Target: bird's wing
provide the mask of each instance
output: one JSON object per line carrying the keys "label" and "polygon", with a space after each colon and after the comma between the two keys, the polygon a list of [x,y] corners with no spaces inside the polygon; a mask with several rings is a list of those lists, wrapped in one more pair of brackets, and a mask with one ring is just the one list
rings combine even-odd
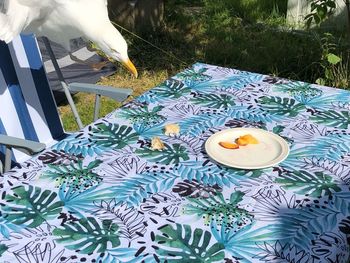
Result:
{"label": "bird's wing", "polygon": [[62,0],[0,0],[0,39],[8,43],[16,36],[26,29],[27,26],[33,22],[42,20],[49,12],[51,10],[57,5],[56,1],[64,1]]}
{"label": "bird's wing", "polygon": [[26,23],[29,11],[28,8],[22,6],[18,4],[16,0],[0,0],[0,39],[8,43],[16,36],[22,31]]}

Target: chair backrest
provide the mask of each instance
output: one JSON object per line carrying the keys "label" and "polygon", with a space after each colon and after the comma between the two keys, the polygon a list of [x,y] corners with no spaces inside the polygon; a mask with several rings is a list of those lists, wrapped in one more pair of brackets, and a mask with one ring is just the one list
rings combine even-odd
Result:
{"label": "chair backrest", "polygon": [[[34,36],[26,36],[22,35],[14,39],[8,46],[0,40],[0,134],[10,135],[20,138],[41,142],[50,145],[61,138],[65,135],[55,102],[47,78],[38,46],[37,42]],[[16,162],[21,162],[29,157],[18,151],[14,151],[14,157]]]}
{"label": "chair backrest", "polygon": [[[89,50],[86,43],[81,38],[77,39],[71,40],[71,51],[73,55],[78,57],[81,60],[86,62],[84,63],[78,63],[72,60],[69,54],[69,52],[59,45],[54,42],[48,40],[48,38],[46,43],[44,37],[37,38],[45,69],[49,82],[57,103],[60,103],[67,100],[62,87],[61,80],[58,76],[57,70],[54,66],[53,59],[56,60],[65,82],[68,84],[76,82],[94,84],[98,82],[101,78],[114,74],[116,72],[116,68],[115,64],[109,63],[104,65],[104,67],[98,70],[95,69],[88,64],[103,62],[105,60],[95,52]],[[54,57],[51,56],[46,46],[47,42],[50,45],[53,52]]]}

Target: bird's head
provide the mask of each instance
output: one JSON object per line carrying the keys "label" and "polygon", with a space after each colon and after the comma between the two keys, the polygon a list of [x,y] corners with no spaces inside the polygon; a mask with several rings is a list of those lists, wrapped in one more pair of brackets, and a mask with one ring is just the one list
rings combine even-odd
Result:
{"label": "bird's head", "polygon": [[138,77],[138,73],[136,68],[129,58],[128,53],[128,46],[125,40],[118,30],[111,24],[109,26],[102,29],[102,34],[98,34],[102,37],[94,41],[103,52],[110,58],[119,62],[127,69],[137,78]]}

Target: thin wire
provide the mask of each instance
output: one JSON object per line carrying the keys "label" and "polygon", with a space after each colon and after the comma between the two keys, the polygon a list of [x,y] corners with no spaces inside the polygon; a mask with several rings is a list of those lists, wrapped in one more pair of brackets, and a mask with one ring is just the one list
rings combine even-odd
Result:
{"label": "thin wire", "polygon": [[180,59],[173,54],[167,51],[144,39],[133,32],[132,32],[118,24],[112,21],[111,21],[113,25],[114,25],[120,28],[128,33],[141,40],[155,48],[167,55],[186,65],[188,65],[188,63]]}

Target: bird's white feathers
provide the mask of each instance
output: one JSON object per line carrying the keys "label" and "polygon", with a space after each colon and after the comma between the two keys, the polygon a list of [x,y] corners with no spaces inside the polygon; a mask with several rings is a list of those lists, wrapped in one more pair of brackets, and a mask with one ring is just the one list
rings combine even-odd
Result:
{"label": "bird's white feathers", "polygon": [[109,56],[118,61],[124,61],[128,60],[126,41],[110,22],[108,15],[107,4],[107,0],[0,0],[0,39],[8,43],[21,32],[28,33],[34,33],[38,36],[46,36],[51,40],[62,45],[68,50],[70,50],[70,40],[74,38],[82,37],[95,43]]}
{"label": "bird's white feathers", "polygon": [[109,23],[106,5],[106,0],[0,0],[3,4],[5,12],[1,12],[0,25],[0,39],[4,40],[8,42],[21,32],[35,33],[39,36],[44,35],[54,41],[59,43],[68,48],[70,38],[85,37],[86,34],[89,35],[89,31],[94,31],[96,26],[102,26]]}
{"label": "bird's white feathers", "polygon": [[0,14],[0,39],[8,43],[24,29],[28,20],[29,14],[29,9],[20,5],[17,1],[7,0],[2,0],[1,3],[2,8]]}

